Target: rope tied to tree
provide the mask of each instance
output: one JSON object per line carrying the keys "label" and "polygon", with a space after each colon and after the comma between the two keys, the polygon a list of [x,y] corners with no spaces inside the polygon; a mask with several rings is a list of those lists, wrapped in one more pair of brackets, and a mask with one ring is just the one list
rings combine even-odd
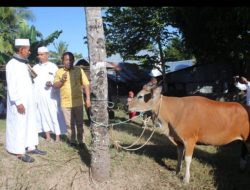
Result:
{"label": "rope tied to tree", "polygon": [[[152,137],[156,129],[155,125],[155,121],[157,120],[159,116],[160,110],[162,103],[162,94],[159,101],[159,103],[158,110],[156,116],[153,118],[150,116],[143,120],[144,125],[144,129],[141,134],[136,141],[131,144],[132,145],[126,146],[121,146],[123,145],[119,144],[119,141],[115,141],[113,140],[115,145],[117,149],[120,148],[125,149],[123,150],[133,151],[138,150],[145,146],[149,141]],[[151,134],[145,142],[146,143],[144,143],[140,146],[136,148],[130,148],[132,147],[139,141],[144,133],[146,128],[150,128],[146,126],[148,126],[148,123],[150,119],[153,121],[153,129]]]}
{"label": "rope tied to tree", "polygon": [[91,123],[92,121],[95,125],[99,126],[103,126],[109,128],[109,127],[113,127],[113,126],[122,124],[130,122],[130,121],[136,119],[134,118],[143,117],[144,112],[141,112],[140,114],[136,116],[131,119],[127,119],[127,120],[115,123],[110,123],[106,125],[106,124],[98,122],[92,119],[94,118],[91,116],[90,115]]}
{"label": "rope tied to tree", "polygon": [[125,150],[132,151],[138,150],[145,146],[149,141],[152,137],[154,133],[156,128],[154,127],[152,132],[148,139],[147,139],[145,143],[144,143],[140,146],[136,148],[130,148],[133,147],[135,144],[136,146],[137,141],[138,143],[139,141],[143,135],[145,131],[145,130],[149,128],[147,124],[151,118],[151,116],[147,117],[147,118],[143,120],[143,126],[144,124],[143,131],[142,130],[141,135],[137,138],[138,139],[131,144],[132,145],[127,146],[123,146],[119,143],[121,142],[117,140],[113,140],[114,144],[117,149],[120,148]]}

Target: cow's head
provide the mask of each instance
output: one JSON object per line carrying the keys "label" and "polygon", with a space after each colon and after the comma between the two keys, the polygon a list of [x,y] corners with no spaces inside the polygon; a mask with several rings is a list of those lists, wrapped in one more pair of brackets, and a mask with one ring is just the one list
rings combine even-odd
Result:
{"label": "cow's head", "polygon": [[152,110],[154,106],[158,103],[161,93],[162,87],[155,84],[153,85],[148,84],[143,87],[143,88],[132,100],[128,105],[129,107],[128,106],[129,111],[134,112],[134,111],[139,112],[143,112]]}

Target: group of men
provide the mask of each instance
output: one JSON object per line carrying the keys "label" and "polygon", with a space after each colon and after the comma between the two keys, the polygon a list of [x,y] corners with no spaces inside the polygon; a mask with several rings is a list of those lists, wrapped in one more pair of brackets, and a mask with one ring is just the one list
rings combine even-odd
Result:
{"label": "group of men", "polygon": [[[48,49],[45,47],[39,47],[37,52],[39,61],[33,68],[30,67],[28,59],[30,52],[30,44],[29,39],[15,39],[15,53],[10,61],[6,64],[7,98],[6,140],[6,150],[10,153],[16,155],[19,160],[30,163],[36,160],[29,154],[47,155],[46,151],[39,150],[37,147],[38,143],[38,132],[44,132],[47,141],[51,141],[50,132],[54,133],[56,142],[60,141],[60,135],[64,134],[70,134],[70,141],[71,145],[76,146],[78,142],[80,146],[84,144],[83,137],[83,87],[86,95],[85,103],[87,108],[91,106],[90,99],[90,92],[88,79],[84,72],[81,68],[73,66],[74,60],[74,55],[70,52],[63,53],[62,60],[64,67],[59,69],[54,63],[48,61]],[[67,133],[67,128],[71,129],[71,133]],[[75,124],[77,129],[77,134],[75,130]]]}

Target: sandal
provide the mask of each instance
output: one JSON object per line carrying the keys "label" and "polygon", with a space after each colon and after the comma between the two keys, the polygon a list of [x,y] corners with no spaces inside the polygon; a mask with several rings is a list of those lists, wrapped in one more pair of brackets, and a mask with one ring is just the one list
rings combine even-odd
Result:
{"label": "sandal", "polygon": [[26,162],[31,163],[35,161],[36,160],[32,157],[26,154],[25,154],[21,156],[18,156],[18,159],[23,160],[21,161]]}

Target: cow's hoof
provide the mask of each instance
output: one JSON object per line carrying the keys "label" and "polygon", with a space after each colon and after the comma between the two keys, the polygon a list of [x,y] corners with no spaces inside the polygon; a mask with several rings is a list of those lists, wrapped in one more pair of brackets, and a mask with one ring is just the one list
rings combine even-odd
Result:
{"label": "cow's hoof", "polygon": [[189,179],[188,178],[184,178],[183,181],[184,184],[189,184]]}

